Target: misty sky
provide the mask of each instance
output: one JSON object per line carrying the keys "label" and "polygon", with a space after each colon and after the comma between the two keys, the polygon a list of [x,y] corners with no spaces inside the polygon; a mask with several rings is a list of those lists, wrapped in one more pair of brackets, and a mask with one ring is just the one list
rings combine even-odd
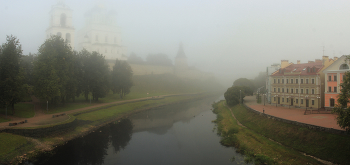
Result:
{"label": "misty sky", "polygon": [[[65,4],[73,10],[73,23],[76,30],[80,30],[84,25],[84,13],[96,4],[101,3],[108,9],[113,9],[117,11],[117,23],[120,27],[122,32],[122,41],[128,50],[128,55],[132,52],[144,58],[150,53],[165,53],[173,60],[176,55],[179,44],[182,40],[189,64],[205,71],[210,71],[228,76],[230,81],[241,77],[254,78],[260,71],[265,71],[267,66],[285,59],[295,63],[297,59],[303,62],[323,58],[322,46],[325,46],[325,55],[332,57],[350,54],[350,1],[318,0],[288,1],[264,1],[212,0],[98,0],[65,0]],[[37,49],[45,41],[45,32],[49,24],[49,12],[52,5],[56,4],[57,0],[0,0],[0,43],[6,42],[6,35],[14,35],[20,40],[24,54],[37,53]]]}

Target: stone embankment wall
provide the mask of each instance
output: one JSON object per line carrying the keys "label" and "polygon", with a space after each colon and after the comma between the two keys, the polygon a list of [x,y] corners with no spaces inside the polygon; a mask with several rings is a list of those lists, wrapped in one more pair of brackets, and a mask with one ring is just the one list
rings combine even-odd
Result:
{"label": "stone embankment wall", "polygon": [[287,123],[295,125],[304,127],[315,130],[338,134],[349,135],[346,131],[330,128],[323,127],[309,124],[305,123],[303,123],[296,121],[289,120],[273,116],[266,114],[251,108],[245,104],[243,104],[246,108],[252,112],[257,113],[255,114],[261,115],[270,119]]}
{"label": "stone embankment wall", "polygon": [[42,137],[59,134],[63,133],[67,133],[66,132],[74,129],[77,125],[77,119],[74,118],[74,120],[70,122],[62,124],[52,125],[47,126],[39,128],[8,128],[0,131],[1,132],[5,132],[20,135],[22,136],[33,137],[37,138]]}

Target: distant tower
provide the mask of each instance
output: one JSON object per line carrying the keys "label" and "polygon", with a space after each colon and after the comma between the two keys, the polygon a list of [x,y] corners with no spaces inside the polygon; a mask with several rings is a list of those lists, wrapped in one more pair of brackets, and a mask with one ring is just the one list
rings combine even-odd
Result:
{"label": "distant tower", "polygon": [[187,60],[186,56],[184,52],[182,42],[181,42],[179,46],[178,53],[177,51],[177,56],[175,58],[175,66],[178,71],[184,70],[188,69]]}
{"label": "distant tower", "polygon": [[62,37],[66,42],[70,44],[73,50],[74,48],[74,34],[75,30],[72,24],[72,11],[69,7],[64,4],[62,0],[59,0],[57,4],[52,6],[52,8],[49,14],[50,14],[50,23],[49,27],[46,31],[46,38],[48,39],[52,35],[57,35]]}

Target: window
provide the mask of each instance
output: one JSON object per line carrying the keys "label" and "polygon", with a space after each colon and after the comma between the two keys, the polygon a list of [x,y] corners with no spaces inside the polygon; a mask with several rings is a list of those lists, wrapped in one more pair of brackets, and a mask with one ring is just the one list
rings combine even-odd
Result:
{"label": "window", "polygon": [[286,79],[286,83],[288,84],[289,83],[289,79]]}
{"label": "window", "polygon": [[328,87],[328,92],[332,92],[331,89],[331,87]]}
{"label": "window", "polygon": [[342,64],[339,69],[341,70],[348,69],[349,69],[349,66],[346,64]]}
{"label": "window", "polygon": [[278,88],[278,92],[280,92],[280,88]]}
{"label": "window", "polygon": [[284,102],[284,98],[282,98],[282,102]]}
{"label": "window", "polygon": [[274,97],[274,101],[276,101],[276,97]]}
{"label": "window", "polygon": [[298,89],[297,90],[296,88],[295,93],[298,93]]}
{"label": "window", "polygon": [[276,92],[276,88],[275,87],[273,91]]}
{"label": "window", "polygon": [[63,12],[60,17],[60,24],[63,28],[64,27],[66,26],[66,16]]}
{"label": "window", "polygon": [[331,76],[329,76],[328,79],[328,81],[332,81],[331,78]]}
{"label": "window", "polygon": [[342,79],[343,83],[344,82],[345,76],[345,74],[343,74]]}
{"label": "window", "polygon": [[314,100],[312,100],[312,105],[314,105]]}
{"label": "window", "polygon": [[334,87],[334,92],[337,92],[337,87]]}
{"label": "window", "polygon": [[310,83],[309,82],[309,79],[304,79],[306,80],[306,84]]}
{"label": "window", "polygon": [[291,89],[291,93],[293,93],[293,89]]}
{"label": "window", "polygon": [[67,33],[66,36],[66,41],[67,43],[71,43],[71,37],[70,33]]}
{"label": "window", "polygon": [[310,68],[307,68],[307,72],[309,73],[310,72]]}
{"label": "window", "polygon": [[278,85],[280,83],[280,79],[278,79]]}
{"label": "window", "polygon": [[289,102],[289,98],[287,98],[286,100],[287,104]]}
{"label": "window", "polygon": [[306,94],[309,94],[309,89],[306,89]]}
{"label": "window", "polygon": [[282,93],[284,93],[284,88],[282,88]]}
{"label": "window", "polygon": [[337,81],[337,76],[334,76],[334,81]]}
{"label": "window", "polygon": [[314,92],[314,89],[312,89],[312,94],[316,94]]}
{"label": "window", "polygon": [[276,79],[274,79],[274,85],[276,83]]}
{"label": "window", "polygon": [[302,88],[300,93],[303,94],[303,90]]}
{"label": "window", "polygon": [[303,99],[301,99],[301,104],[303,104]]}
{"label": "window", "polygon": [[293,84],[293,79],[291,79],[291,84]]}
{"label": "window", "polygon": [[284,79],[282,79],[282,84],[284,84]]}
{"label": "window", "polygon": [[316,67],[315,69],[314,67],[312,72],[316,72]]}
{"label": "window", "polygon": [[298,99],[296,99],[295,102],[298,103]]}
{"label": "window", "polygon": [[313,78],[312,80],[312,84],[314,84],[315,83]]}
{"label": "window", "polygon": [[301,84],[303,84],[303,80],[305,79],[301,79]]}
{"label": "window", "polygon": [[298,79],[294,79],[296,80],[295,83],[298,84]]}

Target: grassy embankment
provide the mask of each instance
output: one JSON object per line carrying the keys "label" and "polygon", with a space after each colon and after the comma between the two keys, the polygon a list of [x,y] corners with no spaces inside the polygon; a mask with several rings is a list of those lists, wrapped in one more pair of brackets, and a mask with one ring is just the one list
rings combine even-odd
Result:
{"label": "grassy embankment", "polygon": [[[93,112],[89,110],[85,113],[75,115],[79,122],[79,125],[72,131],[65,133],[67,134],[54,135],[49,137],[34,139],[36,138],[26,138],[21,136],[4,133],[0,133],[0,137],[8,136],[7,138],[3,138],[6,144],[12,144],[10,149],[7,146],[0,146],[0,162],[18,161],[23,158],[16,156],[18,155],[27,154],[27,157],[31,157],[44,150],[51,150],[55,146],[62,144],[66,141],[85,134],[92,130],[93,130],[106,123],[129,115],[145,109],[168,104],[173,104],[208,96],[205,94],[201,95],[190,96],[175,96],[157,100],[149,100],[124,104],[120,105],[95,108]],[[169,94],[190,93],[201,92],[198,87],[195,87],[191,85],[182,83],[175,78],[168,80],[169,76],[155,75],[155,77],[145,76],[140,78],[140,80],[135,82],[135,86],[132,90],[138,91],[129,94],[125,99],[130,99],[147,97],[147,93],[149,93],[148,97]],[[83,104],[78,101],[77,105],[71,104],[65,104],[67,105],[55,109],[56,112],[61,112],[73,109],[85,107],[90,105]],[[110,94],[105,98],[100,100],[100,102],[95,104],[118,101],[119,97],[116,95]],[[19,137],[18,143],[5,139],[11,139],[11,137]],[[48,113],[53,113],[54,110],[50,109]],[[24,128],[27,129],[34,129],[32,128]],[[170,82],[164,82],[166,81],[172,81]],[[44,125],[39,127],[45,127]]]}
{"label": "grassy embankment", "polygon": [[[216,103],[216,107],[213,112],[217,114],[217,118],[215,121],[217,124],[217,130],[219,134],[221,134],[222,138],[220,142],[222,145],[227,146],[235,147],[239,153],[245,155],[245,162],[253,162],[256,164],[320,164],[323,164],[312,158],[305,156],[298,151],[281,145],[268,139],[267,137],[263,136],[250,127],[261,127],[256,125],[247,125],[248,128],[245,128],[237,124],[237,120],[232,116],[230,110],[224,105],[224,101],[220,101],[222,102]],[[236,115],[238,111],[242,113],[246,111],[244,107],[238,105],[231,108]],[[242,122],[243,125],[247,124],[248,120],[241,120],[248,116],[237,115],[237,119]],[[252,122],[264,119],[249,118],[249,121]],[[280,123],[270,123],[275,125],[276,127],[280,126]],[[245,114],[248,115],[253,116],[253,114]],[[264,129],[270,129],[268,126]],[[271,120],[271,122],[277,122],[272,120]]]}
{"label": "grassy embankment", "polygon": [[350,136],[341,135],[328,133],[326,132],[312,130],[307,128],[294,125],[282,122],[272,120],[249,111],[246,108],[237,106],[232,108],[234,114],[239,121],[244,125],[257,133],[261,134],[274,140],[281,143],[282,145],[287,146],[296,150],[316,157],[325,160],[333,162],[339,164],[350,164]]}
{"label": "grassy embankment", "polygon": [[[11,111],[8,107],[7,111],[7,115],[9,116],[12,115],[16,117],[27,118],[33,117],[35,115],[34,110],[34,105],[29,103],[19,103],[15,104],[15,114],[12,114],[12,109]],[[10,121],[10,119],[5,117],[6,116],[1,116],[0,118],[0,122],[3,122]],[[0,108],[0,114],[6,114],[6,108]]]}

